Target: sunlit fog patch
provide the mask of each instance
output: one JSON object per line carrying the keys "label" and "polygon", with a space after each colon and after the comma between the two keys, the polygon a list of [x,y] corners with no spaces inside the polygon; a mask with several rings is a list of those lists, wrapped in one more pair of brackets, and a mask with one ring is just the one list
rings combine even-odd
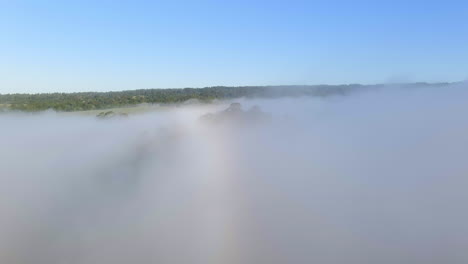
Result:
{"label": "sunlit fog patch", "polygon": [[132,115],[127,118],[102,118],[49,112],[38,114],[0,113],[0,263],[463,263],[468,261],[468,214],[464,208],[467,202],[468,142],[467,97],[466,84],[441,88],[434,87],[409,90],[394,86],[348,96],[324,98],[241,99],[233,102],[221,102],[211,105],[189,104],[158,111]]}

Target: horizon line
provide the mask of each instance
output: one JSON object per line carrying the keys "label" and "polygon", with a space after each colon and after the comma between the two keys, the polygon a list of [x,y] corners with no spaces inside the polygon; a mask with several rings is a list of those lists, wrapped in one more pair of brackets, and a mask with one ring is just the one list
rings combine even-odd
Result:
{"label": "horizon line", "polygon": [[124,92],[144,90],[167,90],[174,89],[172,90],[195,89],[206,89],[219,87],[230,88],[238,88],[261,87],[305,87],[334,86],[373,86],[396,85],[415,85],[419,84],[424,85],[448,85],[459,84],[467,82],[466,79],[465,81],[439,82],[427,82],[423,81],[411,82],[391,82],[383,83],[363,84],[359,83],[325,84],[291,84],[269,85],[241,85],[237,86],[219,85],[199,87],[184,87],[146,88],[127,89],[121,90],[95,91],[87,91],[65,92],[58,92],[60,91],[53,92],[25,93],[0,93],[0,96],[5,95],[30,95],[53,94],[68,94],[91,93],[95,93],[99,94],[106,93],[114,93]]}

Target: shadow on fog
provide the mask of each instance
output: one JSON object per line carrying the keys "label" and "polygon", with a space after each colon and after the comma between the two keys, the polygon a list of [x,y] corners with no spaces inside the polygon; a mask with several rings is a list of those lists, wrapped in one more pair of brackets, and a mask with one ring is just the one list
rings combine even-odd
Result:
{"label": "shadow on fog", "polygon": [[242,100],[237,104],[186,106],[163,112],[135,115],[125,119],[108,120],[51,113],[32,115],[16,113],[0,115],[0,215],[0,263],[302,263],[467,263],[468,214],[464,208],[468,201],[466,157],[468,153],[467,87],[463,84],[440,89],[436,87],[407,90],[392,87],[346,97],[319,99],[304,98],[264,100]]}

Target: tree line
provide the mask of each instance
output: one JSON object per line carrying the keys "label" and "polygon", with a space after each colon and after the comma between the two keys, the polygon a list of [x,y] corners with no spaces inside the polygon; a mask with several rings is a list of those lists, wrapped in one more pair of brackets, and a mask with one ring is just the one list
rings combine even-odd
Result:
{"label": "tree line", "polygon": [[181,103],[191,99],[195,99],[201,102],[208,103],[216,99],[220,100],[240,98],[267,98],[288,97],[311,96],[321,96],[344,95],[361,90],[380,87],[382,85],[360,85],[325,85],[303,86],[253,86],[231,87],[220,86],[201,88],[161,89],[145,89],[111,92],[94,92],[60,93],[20,94],[0,94],[0,108],[13,110],[28,111],[41,111],[50,109],[58,111],[79,111],[111,108],[141,104],[145,103],[156,104],[168,104]]}

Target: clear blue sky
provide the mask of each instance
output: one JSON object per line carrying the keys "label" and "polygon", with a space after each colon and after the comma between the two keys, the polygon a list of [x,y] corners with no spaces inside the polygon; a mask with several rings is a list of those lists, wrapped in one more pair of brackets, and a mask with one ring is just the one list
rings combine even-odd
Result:
{"label": "clear blue sky", "polygon": [[240,85],[374,83],[393,81],[458,81],[468,78],[468,1],[401,1],[295,1],[244,1],[87,1],[28,1],[0,0],[0,93],[27,92],[41,92],[102,91],[147,88],[196,87],[220,85]]}

